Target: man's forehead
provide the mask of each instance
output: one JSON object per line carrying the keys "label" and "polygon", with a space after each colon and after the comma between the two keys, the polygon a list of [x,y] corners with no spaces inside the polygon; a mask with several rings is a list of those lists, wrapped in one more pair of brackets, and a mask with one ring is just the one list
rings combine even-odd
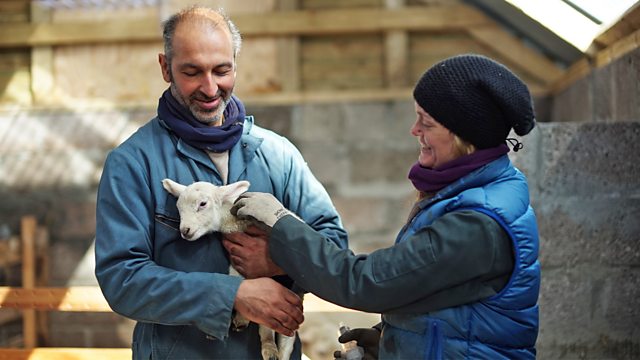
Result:
{"label": "man's forehead", "polygon": [[184,36],[191,37],[191,33],[223,32],[229,39],[231,42],[231,34],[223,19],[220,16],[220,21],[214,21],[211,18],[198,16],[200,17],[194,17],[190,19],[185,19],[177,25],[174,36],[177,37]]}

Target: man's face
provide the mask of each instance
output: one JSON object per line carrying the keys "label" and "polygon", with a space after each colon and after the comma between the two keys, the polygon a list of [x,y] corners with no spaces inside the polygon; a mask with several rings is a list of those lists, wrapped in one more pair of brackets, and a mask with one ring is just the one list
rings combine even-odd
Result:
{"label": "man's face", "polygon": [[230,34],[224,25],[220,25],[214,28],[198,23],[185,23],[178,24],[173,39],[173,57],[170,64],[165,56],[161,53],[159,58],[164,80],[171,83],[170,89],[176,100],[189,109],[198,121],[213,126],[221,126],[223,119],[223,112],[230,100],[235,83],[235,62]]}

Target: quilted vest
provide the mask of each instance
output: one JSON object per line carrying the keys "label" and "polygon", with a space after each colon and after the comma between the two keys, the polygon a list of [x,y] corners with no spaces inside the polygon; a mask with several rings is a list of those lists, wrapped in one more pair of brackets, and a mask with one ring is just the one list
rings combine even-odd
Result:
{"label": "quilted vest", "polygon": [[[423,314],[383,314],[383,327],[379,359],[534,359],[536,355],[535,345],[538,331],[538,307],[537,302],[540,283],[540,269],[538,261],[538,233],[535,215],[529,204],[528,186],[524,175],[512,165],[507,154],[460,179],[442,190],[433,198],[420,205],[423,209],[402,229],[395,242],[402,242],[420,229],[429,225],[436,219],[449,212],[466,209],[478,211],[490,216],[502,226],[512,239],[514,254],[514,270],[506,286],[497,294],[489,298],[476,302]],[[394,340],[385,342],[385,337]]]}

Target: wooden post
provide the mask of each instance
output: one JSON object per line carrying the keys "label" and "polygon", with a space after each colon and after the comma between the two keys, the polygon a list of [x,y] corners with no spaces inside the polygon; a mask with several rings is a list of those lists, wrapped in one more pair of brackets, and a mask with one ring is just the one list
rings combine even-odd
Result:
{"label": "wooden post", "polygon": [[[53,50],[51,46],[37,46],[32,48],[31,53],[31,91],[34,104],[42,104],[51,103],[52,93],[54,88],[53,67]],[[51,18],[51,10],[37,2],[31,1],[31,19],[33,23],[49,23]]]}
{"label": "wooden post", "polygon": [[[36,257],[36,269],[37,269],[35,282],[37,287],[43,287],[48,285],[50,276],[49,271],[49,233],[46,226],[38,226],[35,239]],[[40,346],[48,344],[50,339],[48,324],[49,315],[47,311],[40,310],[36,312],[37,332],[38,341]]]}
{"label": "wooden post", "polygon": [[[301,87],[300,52],[300,36],[291,36],[277,39],[278,53],[278,73],[280,77],[282,92],[289,93],[294,93],[300,91]],[[279,0],[277,6],[279,11],[287,11],[298,10],[298,0]]]}
{"label": "wooden post", "polygon": [[[408,85],[409,73],[409,36],[407,32],[403,30],[393,30],[386,32],[384,40],[385,48],[385,82],[388,88],[403,88]],[[402,7],[406,4],[404,0],[386,0],[385,5],[387,9],[397,9]]]}
{"label": "wooden post", "polygon": [[[33,289],[35,286],[36,273],[35,275],[35,243],[37,224],[35,217],[31,216],[24,216],[21,221],[22,268],[22,287],[25,289]],[[24,347],[29,349],[37,347],[37,332],[36,313],[34,309],[23,310],[23,325]]]}

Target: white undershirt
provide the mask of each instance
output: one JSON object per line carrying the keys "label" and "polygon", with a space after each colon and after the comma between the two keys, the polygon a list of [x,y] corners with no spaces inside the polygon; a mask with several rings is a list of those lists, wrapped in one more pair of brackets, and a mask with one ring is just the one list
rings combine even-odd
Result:
{"label": "white undershirt", "polygon": [[228,180],[228,171],[229,151],[220,152],[222,153],[207,151],[208,155],[216,167],[222,179],[223,185],[226,185]]}

